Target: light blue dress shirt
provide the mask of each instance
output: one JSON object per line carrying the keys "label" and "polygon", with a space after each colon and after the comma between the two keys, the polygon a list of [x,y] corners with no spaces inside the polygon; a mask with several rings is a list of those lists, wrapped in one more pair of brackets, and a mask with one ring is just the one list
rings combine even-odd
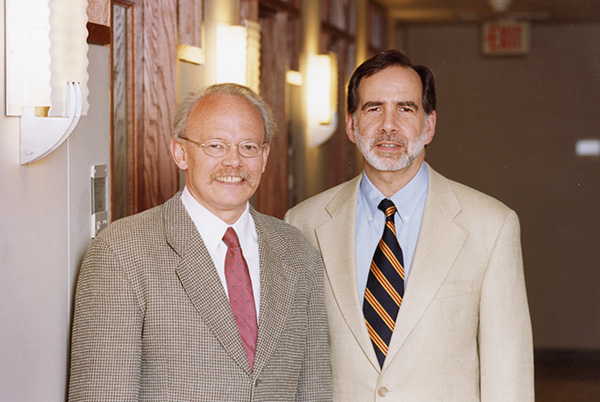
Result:
{"label": "light blue dress shirt", "polygon": [[[356,217],[356,255],[357,281],[360,300],[364,300],[364,294],[371,263],[375,249],[382,236],[385,224],[385,214],[377,208],[382,199],[387,198],[371,183],[364,171],[359,188]],[[403,252],[405,275],[405,288],[408,281],[410,270],[416,247],[424,210],[429,181],[429,174],[427,166],[424,162],[415,177],[404,187],[392,196],[391,200],[395,204],[397,211],[394,217],[397,237]]]}

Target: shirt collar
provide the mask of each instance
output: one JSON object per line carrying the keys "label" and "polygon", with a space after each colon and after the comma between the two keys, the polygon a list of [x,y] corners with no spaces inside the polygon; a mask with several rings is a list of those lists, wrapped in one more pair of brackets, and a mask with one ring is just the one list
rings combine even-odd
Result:
{"label": "shirt collar", "polygon": [[181,200],[190,216],[209,251],[216,251],[228,227],[232,226],[236,232],[241,244],[242,248],[252,240],[256,241],[256,232],[254,229],[254,223],[249,212],[249,203],[247,203],[244,211],[238,220],[232,225],[226,223],[211,212],[194,198],[186,186],[181,195]]}
{"label": "shirt collar", "polygon": [[[422,163],[421,167],[413,179],[390,198],[397,208],[397,215],[406,223],[410,218],[419,204],[423,196],[428,192],[429,172],[426,164]],[[383,194],[370,180],[363,170],[362,179],[359,188],[359,197],[362,197],[363,204],[370,217],[373,217],[380,213],[378,206],[382,199],[386,198]]]}

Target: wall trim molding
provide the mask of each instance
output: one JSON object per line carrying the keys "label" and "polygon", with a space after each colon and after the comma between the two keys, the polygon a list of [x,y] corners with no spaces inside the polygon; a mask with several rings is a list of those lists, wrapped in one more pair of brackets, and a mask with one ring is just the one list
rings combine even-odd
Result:
{"label": "wall trim molding", "polygon": [[102,25],[91,22],[88,22],[86,26],[89,34],[88,35],[87,42],[91,44],[104,45],[110,45],[112,40],[111,26]]}

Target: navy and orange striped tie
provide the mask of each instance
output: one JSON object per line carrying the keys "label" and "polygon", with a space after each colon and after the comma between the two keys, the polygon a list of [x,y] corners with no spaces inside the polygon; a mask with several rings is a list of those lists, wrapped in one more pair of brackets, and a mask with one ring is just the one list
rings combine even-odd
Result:
{"label": "navy and orange striped tie", "polygon": [[394,219],[396,208],[392,201],[384,198],[378,208],[386,213],[386,222],[382,238],[375,250],[368,277],[363,308],[367,328],[375,350],[380,366],[382,366],[386,357],[390,340],[394,329],[396,317],[401,304],[404,291],[404,264],[402,250],[397,240]]}

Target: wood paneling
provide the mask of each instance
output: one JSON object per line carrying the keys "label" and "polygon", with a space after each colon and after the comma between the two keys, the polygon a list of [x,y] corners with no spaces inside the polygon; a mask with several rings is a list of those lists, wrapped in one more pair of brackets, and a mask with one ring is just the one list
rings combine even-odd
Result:
{"label": "wood paneling", "polygon": [[261,212],[282,218],[288,208],[288,144],[285,103],[285,76],[288,66],[287,58],[281,56],[288,54],[288,42],[287,38],[288,30],[288,17],[286,12],[268,12],[261,15],[260,23],[262,28],[261,41],[261,76],[260,91],[261,95],[273,108],[278,124],[278,133],[272,144],[268,163],[256,196],[256,208]]}
{"label": "wood paneling", "polygon": [[335,132],[329,140],[322,146],[327,156],[327,167],[323,173],[327,180],[326,184],[328,188],[342,183],[355,176],[361,171],[362,167],[361,159],[356,157],[357,149],[355,145],[349,141],[346,133],[345,118],[346,118],[345,87],[354,69],[348,67],[354,64],[354,47],[345,35],[333,35],[332,39],[327,48],[332,51],[337,55],[338,67],[338,83],[337,87],[338,107],[337,113],[338,117],[338,126]]}
{"label": "wood paneling", "polygon": [[112,4],[110,0],[88,0],[87,12],[88,16],[88,22],[99,25],[111,27],[111,4]]}
{"label": "wood paneling", "polygon": [[202,48],[201,36],[201,32],[203,16],[203,0],[178,0],[178,15],[179,37],[179,44]]}
{"label": "wood paneling", "polygon": [[[115,4],[126,9],[127,21],[124,31],[123,54],[114,56],[113,65],[115,74],[121,74],[125,81],[121,83],[115,75],[112,83],[111,100],[113,104],[113,121],[123,123],[121,129],[128,132],[119,141],[113,140],[111,152],[112,189],[120,194],[113,194],[113,201],[117,196],[122,198],[118,210],[113,203],[113,213],[116,218],[143,211],[162,203],[172,196],[178,189],[178,173],[169,151],[169,143],[172,136],[172,121],[177,99],[177,0],[115,0]],[[128,176],[116,178],[118,174]],[[123,154],[123,148],[130,147]],[[127,59],[119,61],[119,56]]]}
{"label": "wood paneling", "polygon": [[143,132],[137,136],[136,152],[137,200],[137,212],[150,208],[164,202],[178,190],[177,170],[169,151],[169,143],[172,136],[172,120],[177,100],[177,78],[176,74],[177,52],[177,0],[144,0],[143,21],[143,90],[141,98],[143,105]]}
{"label": "wood paneling", "polygon": [[[357,6],[355,1],[347,0],[335,0],[322,4],[321,13],[322,24],[319,39],[319,49],[320,53],[332,52],[336,54],[338,65],[337,99],[338,113],[338,126],[335,132],[329,140],[319,147],[320,156],[319,163],[319,175],[324,186],[321,191],[339,184],[357,175],[361,170],[362,166],[361,159],[356,157],[356,147],[348,140],[345,129],[346,107],[346,99],[345,87],[354,69],[356,57],[356,37],[357,27],[356,18]],[[382,30],[386,27],[377,27]]]}
{"label": "wood paneling", "polygon": [[133,95],[131,89],[133,85],[131,64],[132,56],[132,21],[133,7],[115,2],[113,12],[112,71],[112,131],[111,154],[111,219],[113,220],[130,215],[132,208],[131,198],[132,186],[132,151],[131,146],[134,134],[132,121],[133,117],[131,106]]}
{"label": "wood paneling", "polygon": [[[128,157],[128,166],[121,166],[121,175],[128,171],[129,177],[123,181],[129,188],[128,201],[122,205],[130,205],[123,210],[125,215],[137,213],[163,203],[177,191],[178,187],[177,169],[170,155],[169,144],[172,134],[172,121],[177,99],[177,0],[119,0],[114,2],[128,9],[129,20],[127,28],[127,88],[120,88],[126,95],[113,94],[113,104],[125,100],[130,103],[127,107],[129,113],[128,120],[129,140],[124,140],[131,148]],[[114,143],[112,153],[115,159],[119,143]],[[113,176],[114,191],[118,191],[118,187]],[[113,91],[119,90],[118,86],[113,81]],[[120,173],[115,169],[114,174]]]}
{"label": "wood paneling", "polygon": [[88,31],[88,35],[87,42],[92,44],[105,45],[111,45],[111,28],[107,26],[91,23],[89,22],[85,25]]}
{"label": "wood paneling", "polygon": [[87,12],[88,18],[87,28],[88,30],[88,43],[91,43],[103,45],[107,45],[111,43],[111,20],[112,16],[111,9],[111,0],[88,0]]}
{"label": "wood paneling", "polygon": [[130,172],[131,176],[130,185],[131,190],[130,207],[130,213],[142,211],[141,202],[146,196],[140,193],[140,183],[143,172],[143,159],[138,158],[139,150],[143,143],[143,138],[145,134],[144,127],[144,102],[143,98],[144,90],[144,32],[143,28],[144,24],[144,0],[128,0],[127,2],[131,4],[132,14],[132,22],[130,43],[131,49],[130,70],[131,78],[129,90],[131,94],[131,124],[132,122],[130,165]]}
{"label": "wood paneling", "polygon": [[368,7],[368,13],[369,17],[368,22],[368,44],[370,53],[373,55],[385,50],[389,47],[388,39],[389,41],[388,30],[388,20],[386,14],[386,10],[376,2],[370,0]]}
{"label": "wood paneling", "polygon": [[257,22],[259,21],[259,0],[240,0],[240,23],[244,20],[252,21]]}

